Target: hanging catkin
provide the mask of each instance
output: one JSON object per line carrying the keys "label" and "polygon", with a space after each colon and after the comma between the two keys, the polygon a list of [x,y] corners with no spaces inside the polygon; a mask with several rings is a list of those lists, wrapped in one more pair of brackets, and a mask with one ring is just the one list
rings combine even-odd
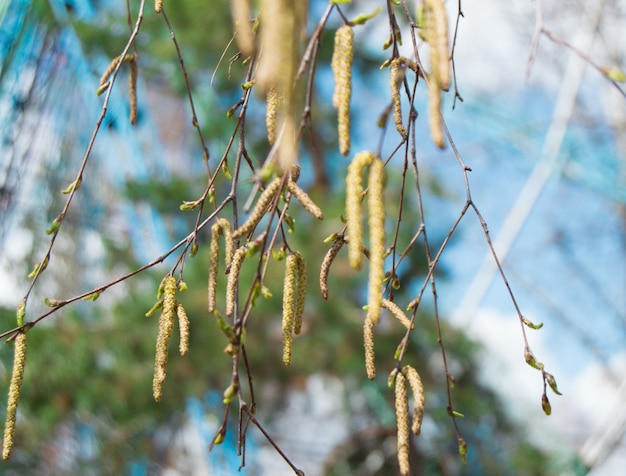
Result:
{"label": "hanging catkin", "polygon": [[337,254],[343,245],[344,243],[343,238],[339,237],[340,238],[335,239],[331,247],[326,254],[321,264],[319,281],[321,293],[324,300],[328,300],[328,280],[330,268]]}
{"label": "hanging catkin", "polygon": [[407,138],[407,133],[402,121],[401,98],[400,90],[404,79],[405,73],[404,58],[396,58],[391,61],[390,70],[390,83],[394,122],[397,130],[403,138]]}
{"label": "hanging catkin", "polygon": [[249,247],[244,245],[237,249],[234,253],[230,266],[230,270],[228,275],[226,293],[226,314],[228,317],[232,317],[234,313],[235,303],[235,292],[241,267]]}
{"label": "hanging catkin", "polygon": [[16,336],[15,341],[14,360],[8,396],[4,433],[3,454],[3,460],[8,460],[11,454],[14,441],[14,437],[16,424],[16,415],[23,381],[24,369],[27,347],[26,334],[20,331]]}
{"label": "hanging catkin", "polygon": [[354,34],[352,28],[348,25],[344,25],[336,31],[335,37],[333,54],[331,62],[331,67],[334,77],[335,85],[333,97],[333,104],[338,111],[338,137],[340,153],[345,156],[349,154],[350,148],[350,110],[352,79],[353,48]]}
{"label": "hanging catkin", "polygon": [[172,276],[166,276],[164,284],[162,313],[160,317],[156,346],[154,375],[153,380],[153,395],[156,402],[161,401],[162,395],[162,388],[166,379],[168,355],[168,346],[171,336],[174,324],[174,319],[176,311],[176,298],[175,296],[177,288],[176,279]]}
{"label": "hanging catkin", "polygon": [[351,267],[356,270],[360,270],[362,263],[363,248],[362,225],[362,207],[361,203],[363,188],[363,183],[362,174],[365,167],[369,166],[376,157],[370,152],[365,151],[357,154],[349,165],[346,180],[346,214],[347,222],[349,262]]}
{"label": "hanging catkin", "polygon": [[368,312],[367,317],[375,324],[379,321],[382,298],[381,290],[384,279],[385,239],[385,230],[384,223],[385,219],[384,204],[384,184],[385,180],[384,171],[384,164],[380,158],[376,158],[371,162],[368,183],[368,199],[369,217],[370,249],[368,295]]}
{"label": "hanging catkin", "polygon": [[210,255],[209,258],[208,283],[208,312],[215,312],[216,303],[217,281],[219,266],[219,241],[221,236],[224,236],[225,244],[225,261],[226,267],[230,266],[233,255],[233,249],[234,247],[230,222],[223,218],[217,221],[211,228]]}
{"label": "hanging catkin", "polygon": [[428,119],[431,137],[434,143],[442,150],[445,146],[444,136],[442,130],[441,99],[441,92],[436,81],[430,76],[428,83]]}
{"label": "hanging catkin", "polygon": [[430,47],[430,59],[431,73],[439,89],[448,91],[450,82],[449,42],[448,37],[448,22],[444,2],[443,0],[425,0],[424,19],[426,37]]}
{"label": "hanging catkin", "polygon": [[414,409],[413,419],[411,429],[414,435],[419,435],[421,431],[421,427],[425,408],[425,398],[423,385],[421,379],[417,370],[407,364],[402,371],[406,377],[413,393]]}
{"label": "hanging catkin", "polygon": [[267,209],[273,199],[279,190],[282,182],[282,178],[275,178],[265,189],[257,201],[246,222],[232,233],[233,240],[246,236],[251,233],[267,211]]}
{"label": "hanging catkin", "polygon": [[398,372],[395,378],[395,407],[397,423],[397,448],[398,460],[400,468],[400,474],[403,476],[408,476],[410,471],[409,462],[409,442],[410,432],[409,419],[408,396],[406,379],[402,372]]}
{"label": "hanging catkin", "polygon": [[296,281],[298,261],[295,254],[287,255],[283,291],[282,335],[283,347],[283,355],[282,360],[285,365],[290,365],[291,361],[295,314],[296,286]]}

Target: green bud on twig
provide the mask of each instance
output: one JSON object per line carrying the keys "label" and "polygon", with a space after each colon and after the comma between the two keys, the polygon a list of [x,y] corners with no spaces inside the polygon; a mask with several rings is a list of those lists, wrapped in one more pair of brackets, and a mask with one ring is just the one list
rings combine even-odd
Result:
{"label": "green bud on twig", "polygon": [[535,324],[533,322],[526,318],[522,316],[522,322],[528,327],[535,330],[539,329],[543,327],[543,323]]}
{"label": "green bud on twig", "polygon": [[25,315],[25,302],[23,299],[18,306],[16,310],[16,315],[17,325],[20,326],[23,324],[23,319]]}
{"label": "green bud on twig", "polygon": [[551,405],[545,392],[542,396],[542,408],[544,412],[547,416],[551,415]]}
{"label": "green bud on twig", "polygon": [[46,297],[44,300],[44,304],[49,307],[53,307],[51,308],[57,307],[63,304],[63,301]]}
{"label": "green bud on twig", "polygon": [[546,381],[554,393],[558,395],[562,395],[562,393],[558,390],[557,386],[556,381],[553,375],[549,373],[544,371],[544,377]]}
{"label": "green bud on twig", "polygon": [[626,76],[624,72],[619,68],[614,66],[615,67],[605,67],[601,68],[602,73],[610,80],[616,82],[626,82]]}
{"label": "green bud on twig", "polygon": [[53,221],[49,229],[47,229],[45,233],[48,235],[51,235],[56,234],[60,227],[60,225],[63,219],[63,215],[58,215]]}
{"label": "green bud on twig", "polygon": [[464,463],[467,463],[467,458],[468,448],[467,444],[463,438],[459,438],[459,448],[458,450],[461,457]]}
{"label": "green bud on twig", "polygon": [[353,24],[351,25],[361,25],[365,23],[369,20],[375,17],[382,9],[381,7],[378,7],[375,11],[369,14],[361,14],[356,17],[351,23]]}
{"label": "green bud on twig", "polygon": [[35,265],[32,272],[28,274],[27,278],[31,279],[33,278],[42,272],[46,269],[49,261],[47,255],[43,262],[35,264]]}
{"label": "green bud on twig", "polygon": [[544,364],[540,362],[537,362],[534,355],[530,349],[526,348],[524,353],[524,357],[527,364],[534,368],[539,370],[543,370],[544,368]]}
{"label": "green bud on twig", "polygon": [[85,301],[91,300],[92,301],[96,301],[102,293],[102,291],[101,290],[89,294],[89,295],[83,297],[82,300]]}
{"label": "green bud on twig", "polygon": [[81,184],[81,179],[78,179],[73,182],[65,189],[61,191],[62,194],[66,194],[66,195],[71,193],[79,188]]}
{"label": "green bud on twig", "polygon": [[182,211],[187,211],[194,210],[200,203],[201,202],[197,200],[195,201],[183,201],[183,203],[178,208]]}

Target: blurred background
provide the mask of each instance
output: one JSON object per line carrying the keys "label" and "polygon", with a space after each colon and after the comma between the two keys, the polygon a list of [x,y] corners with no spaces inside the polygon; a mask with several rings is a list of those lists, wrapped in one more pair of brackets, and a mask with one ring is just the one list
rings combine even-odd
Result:
{"label": "blurred background", "polygon": [[[465,0],[454,55],[460,100],[444,96],[444,116],[462,158],[470,168],[471,195],[483,215],[523,314],[544,327],[529,334],[533,351],[557,380],[563,397],[551,396],[552,416],[541,412],[542,383],[538,372],[523,363],[523,343],[515,311],[489,256],[483,230],[473,214],[465,216],[444,255],[437,283],[448,357],[456,382],[452,397],[469,450],[467,465],[458,457],[456,437],[446,410],[445,381],[430,302],[422,308],[406,360],[420,371],[426,387],[426,415],[422,435],[412,441],[411,458],[415,474],[619,474],[625,463],[626,371],[626,99],[620,90],[572,49],[541,36],[530,68],[529,57],[537,25],[564,39],[600,67],[626,67],[626,1],[508,2]],[[205,309],[209,232],[202,232],[198,256],[184,267],[189,290],[180,297],[192,321],[190,353],[182,359],[173,348],[162,403],[155,404],[150,393],[157,322],[144,317],[172,260],[106,291],[95,303],[82,301],[64,308],[29,333],[29,351],[13,456],[0,466],[2,474],[234,474],[242,463],[236,452],[236,413],[224,444],[206,451],[222,419],[222,391],[230,384],[231,360],[222,353],[227,341]],[[246,345],[256,383],[259,419],[289,458],[308,475],[384,475],[397,473],[393,401],[384,370],[376,381],[367,381],[363,370],[361,308],[366,278],[351,271],[342,255],[333,266],[328,302],[316,290],[316,268],[327,248],[321,240],[340,227],[344,204],[343,176],[348,160],[337,153],[330,64],[334,31],[342,22],[336,13],[329,18],[319,57],[309,149],[302,153],[303,184],[325,211],[322,224],[297,215],[293,241],[311,264],[304,333],[294,344],[294,362],[287,369],[281,364],[281,268],[269,271],[274,297],[257,305]],[[101,73],[122,50],[129,36],[126,3],[112,0],[5,0],[0,7],[0,330],[14,327],[15,308],[28,288],[28,274],[50,244],[45,232],[64,204],[63,190],[75,177],[104,101],[95,95]],[[85,182],[56,242],[52,262],[30,298],[27,319],[45,313],[44,297],[63,299],[88,291],[160,256],[189,232],[196,216],[179,212],[180,202],[197,198],[207,186],[202,151],[191,122],[183,75],[166,25],[149,3],[136,44],[139,55],[139,113],[136,127],[128,124],[127,70],[122,69],[85,174]],[[187,0],[167,9],[189,74],[200,124],[213,157],[221,156],[235,124],[225,114],[240,97],[244,66],[228,60],[235,54],[229,1]],[[386,22],[372,22],[354,30],[357,49],[353,95],[353,151],[375,148],[380,137],[375,118],[389,105],[388,75],[377,70],[385,58]],[[451,149],[441,152],[431,145],[426,124],[426,92],[421,93],[417,131],[426,220],[432,242],[442,242],[466,202],[463,178]],[[293,474],[258,431],[250,430],[242,475]],[[266,155],[263,101],[255,98],[248,113],[247,141],[251,157],[260,164]],[[403,288],[394,295],[409,302],[426,275],[426,258],[413,257],[402,269]],[[377,345],[381,368],[393,368],[392,355],[403,333],[391,323],[380,330]],[[0,351],[0,382],[7,389],[13,356],[9,346]],[[328,2],[309,0],[309,32],[316,26]],[[349,18],[376,9],[376,1],[341,7]],[[401,162],[388,164],[388,183],[401,173]],[[447,2],[451,30],[459,5]],[[130,9],[135,19],[140,2],[131,1]],[[398,197],[387,197],[391,210]],[[407,210],[408,222],[418,213]]]}

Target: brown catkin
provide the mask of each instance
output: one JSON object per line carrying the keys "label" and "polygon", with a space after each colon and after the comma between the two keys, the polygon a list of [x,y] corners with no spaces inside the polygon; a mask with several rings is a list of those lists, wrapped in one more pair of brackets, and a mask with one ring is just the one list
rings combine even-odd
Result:
{"label": "brown catkin", "polygon": [[283,296],[282,330],[283,350],[283,364],[290,365],[291,361],[294,325],[294,318],[296,294],[296,280],[298,269],[298,257],[294,254],[289,254],[286,259],[286,267],[284,279]]}
{"label": "brown catkin", "polygon": [[15,341],[14,360],[11,379],[9,389],[4,432],[3,455],[3,460],[9,460],[14,442],[14,437],[16,425],[16,415],[23,381],[24,369],[27,347],[26,334],[20,331],[16,336]]}
{"label": "brown catkin", "polygon": [[131,125],[135,124],[137,120],[137,82],[138,72],[137,63],[133,56],[133,59],[129,63],[129,87],[130,109],[129,120]]}
{"label": "brown catkin", "polygon": [[424,17],[425,27],[427,40],[430,46],[430,59],[431,73],[434,78],[438,88],[448,92],[450,81],[449,46],[448,31],[448,21],[444,3],[444,0],[426,0],[425,4]]}
{"label": "brown catkin", "polygon": [[305,306],[307,282],[307,276],[306,263],[301,253],[297,251],[295,253],[297,261],[297,270],[296,293],[294,312],[294,334],[298,335],[301,331]]}
{"label": "brown catkin", "polygon": [[275,178],[263,191],[245,223],[235,230],[232,234],[232,239],[234,240],[246,236],[253,231],[256,226],[265,214],[272,200],[279,191],[282,182],[282,178]]}
{"label": "brown catkin", "polygon": [[291,194],[298,200],[309,213],[319,220],[323,220],[323,213],[321,209],[315,204],[308,194],[301,189],[294,181],[290,180],[288,183],[288,189]]}
{"label": "brown catkin", "polygon": [[153,382],[153,395],[156,402],[161,401],[162,395],[162,388],[166,378],[168,354],[168,346],[171,336],[174,324],[174,316],[176,312],[176,300],[175,296],[177,288],[176,279],[172,276],[166,276],[164,284],[164,298],[162,312],[159,321],[159,328],[157,337],[155,357],[155,364]]}
{"label": "brown catkin", "polygon": [[352,28],[348,25],[344,25],[336,31],[331,66],[334,77],[335,83],[333,98],[333,105],[338,109],[338,136],[340,153],[345,156],[349,154],[350,148],[350,110],[352,79],[353,48],[354,36]]}
{"label": "brown catkin", "polygon": [[345,241],[340,237],[335,239],[331,247],[326,254],[323,260],[321,265],[319,281],[321,293],[324,300],[328,300],[328,279],[331,266],[334,260]]}
{"label": "brown catkin", "polygon": [[392,60],[390,67],[390,83],[394,122],[397,130],[403,138],[407,138],[407,132],[403,125],[402,119],[401,100],[400,90],[404,77],[405,72],[404,59],[402,58],[396,58]]}
{"label": "brown catkin", "polygon": [[181,356],[185,356],[188,352],[189,348],[190,324],[189,319],[186,312],[184,308],[181,304],[177,304],[176,313],[178,318],[179,330],[180,334],[179,343],[179,351]]}
{"label": "brown catkin", "polygon": [[365,151],[357,154],[349,165],[346,180],[346,215],[347,221],[349,262],[351,267],[356,270],[360,270],[362,263],[363,246],[362,229],[362,207],[361,203],[363,190],[362,175],[364,168],[370,165],[375,158],[371,152]]}
{"label": "brown catkin", "polygon": [[226,296],[226,314],[229,318],[233,316],[235,304],[235,291],[239,276],[241,266],[248,250],[248,247],[244,245],[237,249],[234,254],[230,264],[230,268],[227,281]]}
{"label": "brown catkin", "polygon": [[365,357],[365,361],[366,371],[368,379],[373,380],[376,375],[375,358],[374,335],[374,324],[371,320],[366,318],[364,322],[364,339]]}
{"label": "brown catkin", "polygon": [[368,317],[375,325],[379,319],[382,299],[381,290],[384,280],[385,240],[385,232],[384,223],[385,219],[384,204],[384,184],[385,180],[384,169],[384,164],[381,159],[377,158],[372,161],[370,168],[368,184],[369,225],[370,239],[370,253],[368,295]]}
{"label": "brown catkin", "polygon": [[445,146],[444,136],[442,131],[441,98],[441,93],[436,81],[430,76],[428,83],[428,119],[431,136],[434,143],[442,150]]}
{"label": "brown catkin", "polygon": [[397,446],[398,460],[400,468],[400,474],[403,476],[408,476],[410,471],[409,462],[409,444],[410,430],[409,419],[408,396],[406,377],[399,371],[395,379],[395,408],[397,423]]}
{"label": "brown catkin", "polygon": [[275,143],[277,136],[277,114],[279,102],[279,96],[275,87],[270,87],[266,96],[266,120],[267,136],[269,144],[272,145]]}
{"label": "brown catkin", "polygon": [[421,431],[421,427],[424,414],[425,404],[425,398],[423,385],[421,379],[417,370],[407,364],[402,371],[406,377],[412,390],[414,402],[414,411],[411,429],[415,435],[419,435]]}

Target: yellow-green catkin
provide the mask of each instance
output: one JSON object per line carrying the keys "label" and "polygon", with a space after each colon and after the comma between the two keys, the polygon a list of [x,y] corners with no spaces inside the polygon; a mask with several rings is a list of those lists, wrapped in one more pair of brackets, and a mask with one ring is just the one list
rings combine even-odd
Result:
{"label": "yellow-green catkin", "polygon": [[367,376],[369,380],[373,380],[376,376],[375,358],[374,335],[374,324],[371,320],[366,318],[364,322],[364,337],[365,359],[365,363]]}
{"label": "yellow-green catkin", "polygon": [[269,205],[281,188],[282,178],[275,178],[264,190],[257,201],[247,220],[238,228],[232,233],[233,240],[249,235],[254,229],[265,214]]}
{"label": "yellow-green catkin", "polygon": [[395,408],[397,423],[397,446],[398,460],[400,468],[400,474],[403,476],[408,476],[410,472],[409,459],[409,443],[410,431],[409,418],[408,395],[406,378],[402,372],[398,372],[395,378]]}
{"label": "yellow-green catkin", "polygon": [[275,87],[270,87],[266,96],[266,122],[267,136],[269,144],[272,145],[275,143],[277,136],[277,114],[279,102],[279,96]]}
{"label": "yellow-green catkin", "polygon": [[233,0],[231,4],[231,10],[236,37],[237,44],[243,57],[246,58],[252,54],[254,47],[254,35],[250,18],[251,17],[249,0]]}
{"label": "yellow-green catkin", "polygon": [[248,250],[248,247],[244,245],[237,249],[234,254],[230,264],[230,268],[227,281],[226,296],[226,314],[229,318],[233,316],[235,304],[235,292],[240,272],[241,266]]}
{"label": "yellow-green catkin", "polygon": [[157,337],[155,359],[155,364],[153,382],[153,395],[156,402],[161,401],[162,395],[162,388],[166,378],[168,354],[168,347],[174,324],[174,318],[176,311],[176,295],[177,286],[176,279],[172,276],[167,276],[164,281],[163,302],[163,307],[159,322],[159,328]]}
{"label": "yellow-green catkin", "polygon": [[289,254],[286,259],[286,267],[284,279],[283,294],[282,334],[283,346],[283,355],[282,360],[285,365],[290,365],[291,361],[294,327],[295,315],[296,287],[297,285],[296,280],[298,269],[298,257],[294,254]]}
{"label": "yellow-green catkin", "polygon": [[234,248],[231,226],[227,219],[221,218],[212,226],[208,276],[208,312],[215,312],[216,304],[217,278],[219,267],[219,241],[221,236],[224,236],[225,242],[225,263],[227,268],[230,264],[233,256]]}
{"label": "yellow-green catkin", "polygon": [[352,79],[353,48],[354,36],[352,28],[348,25],[344,25],[336,31],[331,66],[334,77],[335,83],[333,98],[333,105],[338,109],[338,137],[340,153],[345,156],[349,154],[350,148],[350,110]]}
{"label": "yellow-green catkin", "polygon": [[20,331],[16,336],[15,341],[14,360],[11,379],[9,389],[4,432],[3,455],[3,460],[9,460],[14,442],[14,437],[16,425],[16,415],[23,381],[24,369],[27,347],[26,334]]}
{"label": "yellow-green catkin", "polygon": [[[261,47],[256,78],[257,84],[261,91],[265,92],[271,87],[278,86],[279,92],[284,94],[289,89],[293,80],[296,64],[296,54],[298,43],[297,38],[297,31],[302,20],[300,12],[301,8],[296,4],[305,2],[294,2],[287,0],[262,0],[260,6],[260,37]],[[283,87],[288,84],[289,88]]]}
{"label": "yellow-green catkin", "polygon": [[404,373],[413,393],[414,407],[413,419],[411,429],[414,435],[419,435],[421,431],[421,427],[425,408],[425,397],[423,385],[421,379],[417,370],[407,364],[402,371]]}
{"label": "yellow-green catkin", "polygon": [[382,300],[381,290],[385,275],[384,271],[385,249],[385,234],[384,185],[385,181],[384,164],[380,158],[376,158],[371,162],[368,184],[369,229],[370,237],[370,253],[368,295],[368,318],[376,324],[379,319]]}
{"label": "yellow-green catkin", "polygon": [[[116,56],[118,57],[113,58],[109,64],[107,68],[100,78],[100,86],[103,86],[108,80],[111,75],[114,71],[120,61],[121,56]],[[123,57],[122,62],[133,62],[136,60],[132,54],[128,54]]]}
{"label": "yellow-green catkin", "polygon": [[219,268],[219,235],[220,229],[218,225],[214,224],[212,228],[212,233],[210,245],[209,267],[208,272],[208,310],[211,314],[215,311],[216,307],[217,279]]}
{"label": "yellow-green catkin", "polygon": [[428,83],[428,119],[431,137],[434,143],[442,150],[445,146],[445,142],[442,127],[441,100],[441,92],[435,80],[430,76]]}
{"label": "yellow-green catkin", "polygon": [[130,109],[129,120],[131,125],[136,124],[137,118],[137,81],[138,73],[137,62],[133,57],[133,60],[129,62],[129,87]]}
{"label": "yellow-green catkin", "polygon": [[331,247],[326,254],[322,262],[320,270],[319,284],[323,299],[326,300],[328,299],[328,294],[329,290],[328,285],[328,279],[331,266],[336,256],[344,243],[342,237],[335,239]]}
{"label": "yellow-green catkin", "polygon": [[448,21],[444,3],[444,0],[425,0],[424,19],[426,37],[430,47],[430,58],[431,74],[440,90],[448,91],[450,83],[449,41],[448,36]]}
{"label": "yellow-green catkin", "polygon": [[321,209],[315,204],[308,194],[301,189],[294,181],[290,180],[288,183],[288,189],[291,194],[299,201],[306,210],[318,220],[323,220],[323,213]]}
{"label": "yellow-green catkin", "polygon": [[413,327],[410,320],[406,315],[400,308],[398,305],[393,302],[386,299],[382,299],[381,304],[383,308],[388,310],[406,329],[412,329]]}
{"label": "yellow-green catkin", "polygon": [[155,6],[154,8],[156,13],[160,13],[162,11],[163,5],[163,0],[155,0]]}
{"label": "yellow-green catkin", "polygon": [[297,266],[296,294],[294,312],[294,334],[298,335],[301,331],[305,306],[307,282],[307,274],[306,263],[302,255],[298,250],[293,254],[296,256]]}
{"label": "yellow-green catkin", "polygon": [[363,190],[362,175],[364,168],[370,165],[375,158],[373,153],[365,151],[357,154],[349,165],[346,180],[346,214],[347,222],[349,262],[351,267],[358,271],[362,265],[363,244],[362,229],[362,207],[361,203]]}
{"label": "yellow-green catkin", "polygon": [[407,132],[403,124],[401,105],[401,95],[400,93],[405,74],[405,67],[403,58],[394,58],[391,63],[390,68],[390,83],[394,122],[397,130],[403,138],[407,138]]}
{"label": "yellow-green catkin", "polygon": [[181,356],[185,356],[188,352],[189,348],[190,326],[190,322],[184,307],[179,303],[176,308],[176,312],[178,319],[180,337],[179,340],[179,351]]}

